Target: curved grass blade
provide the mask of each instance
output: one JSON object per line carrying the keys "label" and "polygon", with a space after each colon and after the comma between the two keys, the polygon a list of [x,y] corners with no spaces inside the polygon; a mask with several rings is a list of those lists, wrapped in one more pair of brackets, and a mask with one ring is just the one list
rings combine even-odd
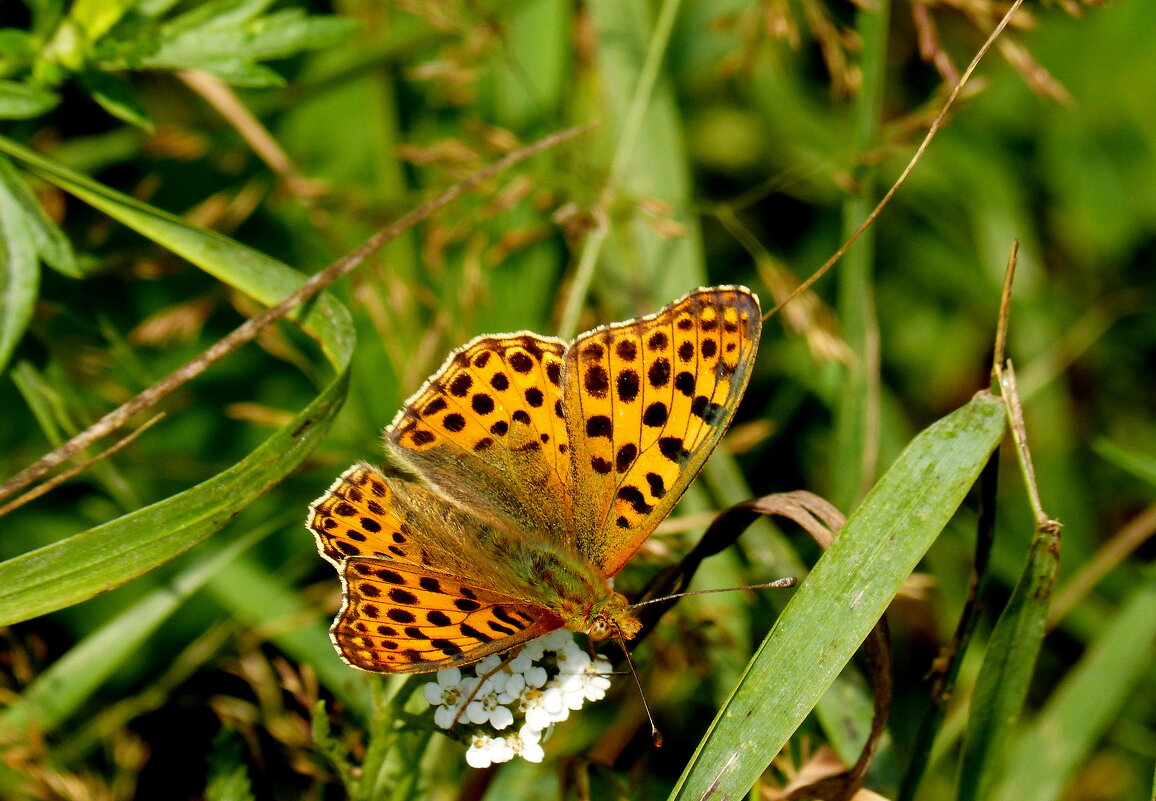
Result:
{"label": "curved grass blade", "polygon": [[[304,328],[318,339],[336,374],[307,407],[245,458],[227,470],[189,490],[56,543],[0,563],[0,625],[24,620],[79,602],[123,584],[178,555],[223,527],[239,510],[290,472],[310,453],[326,431],[346,395],[354,330],[346,308],[322,296],[302,315]],[[282,299],[303,282],[303,276],[283,264],[216,233],[206,231],[74,173],[6,139],[0,138],[0,149],[17,158],[41,177],[63,188],[234,287],[269,305]]]}
{"label": "curved grass blade", "polygon": [[1064,797],[1064,789],[1074,775],[1086,765],[1096,745],[1127,702],[1141,692],[1139,684],[1151,680],[1153,663],[1156,659],[1156,576],[1150,573],[1146,581],[1125,601],[1113,620],[1107,625],[1078,663],[1065,677],[1031,725],[1011,744],[1002,780],[989,797],[1004,801],[1044,801]]}
{"label": "curved grass blade", "polygon": [[31,318],[39,287],[39,268],[34,234],[17,199],[19,178],[4,159],[0,158],[0,372],[4,371],[11,355],[21,338]]}
{"label": "curved grass blade", "polygon": [[965,406],[930,426],[911,442],[862,503],[804,581],[751,662],[738,686],[711,726],[670,797],[681,801],[743,797],[857,650],[911,571],[955,512],[1003,434],[1006,418],[1002,402],[983,392]]}
{"label": "curved grass blade", "polygon": [[990,638],[972,700],[961,765],[958,798],[963,801],[989,798],[1006,753],[1006,746],[1019,720],[1045,633],[1049,602],[1059,567],[1059,530],[1045,527],[1033,539],[1023,573],[997,622]]}

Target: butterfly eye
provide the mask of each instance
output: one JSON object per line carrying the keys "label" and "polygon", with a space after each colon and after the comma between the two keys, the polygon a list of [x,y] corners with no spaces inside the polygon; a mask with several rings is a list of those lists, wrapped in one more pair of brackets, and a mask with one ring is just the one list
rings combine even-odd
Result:
{"label": "butterfly eye", "polygon": [[608,620],[603,615],[598,615],[593,619],[586,634],[594,641],[599,642],[608,638],[611,634],[612,628]]}

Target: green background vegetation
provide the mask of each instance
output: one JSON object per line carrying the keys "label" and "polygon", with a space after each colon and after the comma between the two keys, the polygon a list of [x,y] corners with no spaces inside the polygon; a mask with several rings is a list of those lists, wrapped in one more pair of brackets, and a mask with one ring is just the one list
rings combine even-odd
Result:
{"label": "green background vegetation", "polygon": [[[752,383],[731,432],[677,514],[620,576],[618,589],[635,591],[697,541],[705,514],[768,493],[808,489],[855,516],[806,589],[706,595],[677,604],[635,654],[666,748],[653,751],[632,682],[554,731],[542,767],[515,762],[493,773],[470,772],[458,746],[401,707],[416,683],[368,677],[341,664],[325,636],[341,588],[303,526],[307,506],[353,461],[381,461],[380,430],[448,351],[479,333],[525,329],[563,334],[652,311],[699,284],[746,283],[770,306],[840,246],[901,171],[961,71],[1006,7],[981,3],[891,4],[881,15],[818,0],[507,0],[314,3],[32,2],[0,31],[0,453],[3,481],[184,363],[397,217],[517,146],[571,125],[600,121],[595,130],[503,173],[387,245],[310,306],[300,324],[282,321],[129,424],[165,415],[122,450],[3,517],[0,541],[0,696],[0,796],[16,798],[342,798],[357,798],[558,797],[698,798],[735,753],[738,795],[757,778],[770,794],[827,745],[849,766],[871,729],[871,691],[862,659],[832,680],[889,600],[895,683],[888,729],[863,783],[887,798],[1124,799],[1151,796],[1156,755],[1156,549],[1156,314],[1152,313],[1156,250],[1156,5],[1147,2],[1029,4],[989,56],[924,158],[873,228],[823,281],[767,325]],[[1064,524],[1058,580],[1010,447],[1003,446],[991,559],[981,587],[977,626],[943,720],[926,725],[930,670],[964,610],[977,533],[975,493],[953,514],[1004,425],[998,404],[970,398],[987,385],[1004,266],[1013,238],[1021,242],[1009,337],[1044,511]],[[820,552],[798,528],[760,523],[700,569],[695,587],[729,586],[806,573]],[[731,709],[756,713],[746,732],[716,726],[701,754],[694,751],[738,683]],[[797,597],[754,667],[745,667],[790,597]]]}

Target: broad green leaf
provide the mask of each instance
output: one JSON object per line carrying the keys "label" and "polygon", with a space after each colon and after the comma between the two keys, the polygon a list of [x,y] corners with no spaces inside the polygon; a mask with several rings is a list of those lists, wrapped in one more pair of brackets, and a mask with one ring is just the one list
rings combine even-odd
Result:
{"label": "broad green leaf", "polygon": [[966,405],[918,434],[874,487],[803,582],[750,663],[740,683],[711,726],[671,795],[671,799],[740,798],[749,790],[850,659],[885,610],[895,594],[954,513],[1004,433],[1005,416],[1002,402],[983,392]]}
{"label": "broad green leaf", "polygon": [[246,58],[235,58],[221,56],[186,60],[165,65],[149,58],[149,67],[165,66],[172,69],[197,69],[210,73],[229,85],[253,88],[277,88],[285,85],[285,79],[272,69],[256,63]]}
{"label": "broad green leaf", "polygon": [[318,49],[339,43],[347,36],[361,27],[356,21],[328,16],[307,16],[302,9],[287,9],[262,18],[253,24],[251,37],[246,44],[246,54],[261,60],[286,57],[305,50]]}
{"label": "broad green leaf", "polygon": [[303,11],[291,9],[251,20],[247,14],[235,20],[232,15],[202,20],[203,24],[193,25],[204,16],[203,9],[196,12],[197,20],[180,19],[163,27],[159,50],[141,59],[141,65],[150,68],[206,70],[231,83],[266,86],[279,84],[281,80],[274,71],[255,63],[264,60],[287,57],[303,51],[327,46],[338,42],[358,26],[355,22],[331,17],[308,17]]}
{"label": "broad green leaf", "polygon": [[69,16],[84,32],[88,41],[93,42],[97,40],[111,29],[135,4],[135,0],[77,0],[70,9]]}
{"label": "broad green leaf", "polygon": [[60,97],[49,89],[31,84],[4,80],[0,80],[0,119],[25,119],[38,116],[54,108],[59,103]]}
{"label": "broad green leaf", "polygon": [[33,63],[37,53],[39,42],[26,31],[13,28],[2,28],[0,32],[0,74],[13,75],[18,74]]}
{"label": "broad green leaf", "polygon": [[226,28],[243,25],[259,15],[272,4],[272,0],[211,0],[195,5],[188,11],[165,23],[164,28],[166,35],[174,38],[179,35],[191,31],[208,28]]}
{"label": "broad green leaf", "polygon": [[[218,530],[253,498],[268,489],[299,464],[323,436],[345,396],[353,338],[352,324],[344,308],[321,296],[304,317],[305,328],[317,336],[336,373],[310,404],[244,459],[218,475],[189,490],[72,537],[0,563],[0,621],[7,623],[25,620],[86,599],[124,583],[169,560]],[[0,138],[0,149],[22,161],[25,166],[238,289],[267,304],[276,303],[298,286],[304,277],[279,262],[210,231],[206,231],[79,176],[10,141]]]}
{"label": "broad green leaf", "polygon": [[63,13],[64,0],[27,0],[26,4],[31,12],[32,20],[31,31],[37,38],[47,36],[57,25]]}

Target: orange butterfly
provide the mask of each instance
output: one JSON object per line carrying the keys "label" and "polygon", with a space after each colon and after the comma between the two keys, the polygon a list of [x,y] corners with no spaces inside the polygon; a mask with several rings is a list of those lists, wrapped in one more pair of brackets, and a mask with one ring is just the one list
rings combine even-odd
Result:
{"label": "orange butterfly", "polygon": [[348,469],[311,508],[307,524],[316,536],[320,553],[337,567],[343,582],[343,606],[330,631],[339,653],[352,666],[375,672],[426,672],[473,663],[562,627],[600,639],[615,633],[631,639],[640,627],[628,601],[608,584],[677,503],[727,429],[748,382],[762,326],[758,297],[742,286],[700,288],[654,314],[584,332],[571,343],[526,332],[478,337],[450,355],[443,366],[409,399],[385,433],[390,454],[429,483],[429,487],[384,476],[364,463]]}

